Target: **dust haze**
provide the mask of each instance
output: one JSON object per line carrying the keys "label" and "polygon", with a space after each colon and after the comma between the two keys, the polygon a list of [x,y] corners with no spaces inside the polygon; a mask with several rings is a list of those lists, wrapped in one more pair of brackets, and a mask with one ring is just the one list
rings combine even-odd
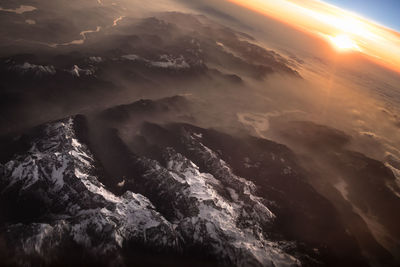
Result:
{"label": "dust haze", "polygon": [[[310,175],[310,184],[322,195],[333,203],[344,223],[355,237],[363,253],[379,266],[400,257],[400,232],[397,226],[400,220],[395,211],[400,205],[400,76],[357,55],[339,56],[330,45],[314,37],[282,23],[224,1],[120,1],[114,5],[109,1],[28,1],[39,10],[20,14],[9,13],[1,22],[12,20],[13,31],[0,30],[1,71],[2,75],[0,103],[2,143],[32,127],[75,114],[85,114],[91,129],[93,147],[96,152],[107,157],[107,150],[102,144],[112,128],[131,149],[139,150],[135,138],[144,123],[168,124],[174,122],[188,123],[201,127],[214,129],[237,136],[256,136],[284,144],[294,151],[302,168]],[[141,105],[149,105],[149,114],[134,113],[138,100]],[[2,8],[16,8],[20,5],[0,1]],[[109,168],[117,168],[117,163],[113,161]],[[39,73],[46,65],[50,71]],[[75,40],[79,44],[64,45]],[[53,7],[62,2],[62,9]],[[368,200],[370,194],[374,195],[373,201]],[[116,118],[127,116],[122,122]],[[155,100],[156,106],[146,100]],[[362,167],[350,168],[357,163]],[[36,23],[23,23],[28,19]]]}

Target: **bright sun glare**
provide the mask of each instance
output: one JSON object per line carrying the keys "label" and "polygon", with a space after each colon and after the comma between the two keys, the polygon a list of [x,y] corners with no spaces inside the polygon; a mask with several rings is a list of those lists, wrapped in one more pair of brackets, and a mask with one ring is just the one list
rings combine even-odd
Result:
{"label": "bright sun glare", "polygon": [[342,34],[342,35],[333,36],[329,37],[330,40],[337,50],[342,51],[349,51],[360,50],[357,44],[347,35]]}

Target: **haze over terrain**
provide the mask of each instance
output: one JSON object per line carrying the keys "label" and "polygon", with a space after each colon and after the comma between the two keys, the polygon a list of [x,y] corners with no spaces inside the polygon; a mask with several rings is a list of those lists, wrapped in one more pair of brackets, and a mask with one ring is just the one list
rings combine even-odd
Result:
{"label": "haze over terrain", "polygon": [[[300,5],[300,1],[265,1],[265,6],[260,6],[259,1],[163,0],[153,1],[115,0],[26,0],[0,1],[0,188],[0,262],[6,266],[114,266],[381,266],[398,266],[400,262],[400,104],[400,78],[396,50],[376,53],[376,49],[397,49],[399,33],[360,18],[350,17],[367,29],[383,38],[382,42],[371,43],[351,32],[330,31],[328,26],[313,27],[290,14],[293,10],[277,4],[283,2]],[[310,0],[302,6],[316,12],[321,9],[330,14],[348,16],[347,12]]]}

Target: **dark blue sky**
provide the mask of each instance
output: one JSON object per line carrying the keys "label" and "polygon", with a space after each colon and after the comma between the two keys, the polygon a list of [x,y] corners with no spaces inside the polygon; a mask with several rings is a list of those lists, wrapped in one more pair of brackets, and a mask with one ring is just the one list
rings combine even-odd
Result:
{"label": "dark blue sky", "polygon": [[389,27],[396,30],[400,32],[400,0],[323,0],[323,1],[359,14],[366,18],[369,18],[377,22],[382,25]]}

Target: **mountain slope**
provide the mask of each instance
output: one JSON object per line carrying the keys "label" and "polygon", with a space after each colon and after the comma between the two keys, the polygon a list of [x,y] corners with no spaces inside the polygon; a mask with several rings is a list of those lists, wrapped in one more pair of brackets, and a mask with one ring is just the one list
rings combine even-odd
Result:
{"label": "mountain slope", "polygon": [[[273,221],[275,217],[254,193],[254,184],[234,175],[223,161],[217,161],[226,180],[217,180],[211,173],[202,173],[195,164],[171,148],[165,149],[163,156],[168,163],[166,167],[153,160],[141,157],[136,159],[135,164],[140,165],[144,171],[142,179],[144,190],[149,197],[128,191],[119,196],[107,190],[99,181],[99,171],[96,172],[96,161],[88,148],[76,138],[73,117],[60,121],[47,124],[38,131],[39,137],[33,138],[30,149],[25,153],[14,157],[1,167],[2,200],[12,204],[11,200],[17,200],[12,205],[20,209],[11,213],[5,213],[7,218],[4,224],[6,242],[14,244],[10,252],[18,265],[30,264],[34,258],[41,263],[55,264],[64,248],[70,246],[81,248],[97,262],[96,258],[121,264],[126,261],[122,251],[131,244],[140,245],[155,253],[161,251],[171,251],[175,253],[190,253],[199,247],[203,254],[224,265],[249,266],[287,266],[298,265],[299,261],[284,252],[277,243],[268,241],[262,229]],[[32,218],[23,218],[25,210],[33,208],[37,211]],[[226,183],[231,183],[230,195],[221,194]],[[159,199],[157,208],[151,203],[151,199]],[[166,216],[161,215],[168,209],[170,214]],[[160,206],[160,199],[164,200],[164,207]],[[132,180],[122,181],[130,185]],[[204,151],[211,153],[205,146]]]}

